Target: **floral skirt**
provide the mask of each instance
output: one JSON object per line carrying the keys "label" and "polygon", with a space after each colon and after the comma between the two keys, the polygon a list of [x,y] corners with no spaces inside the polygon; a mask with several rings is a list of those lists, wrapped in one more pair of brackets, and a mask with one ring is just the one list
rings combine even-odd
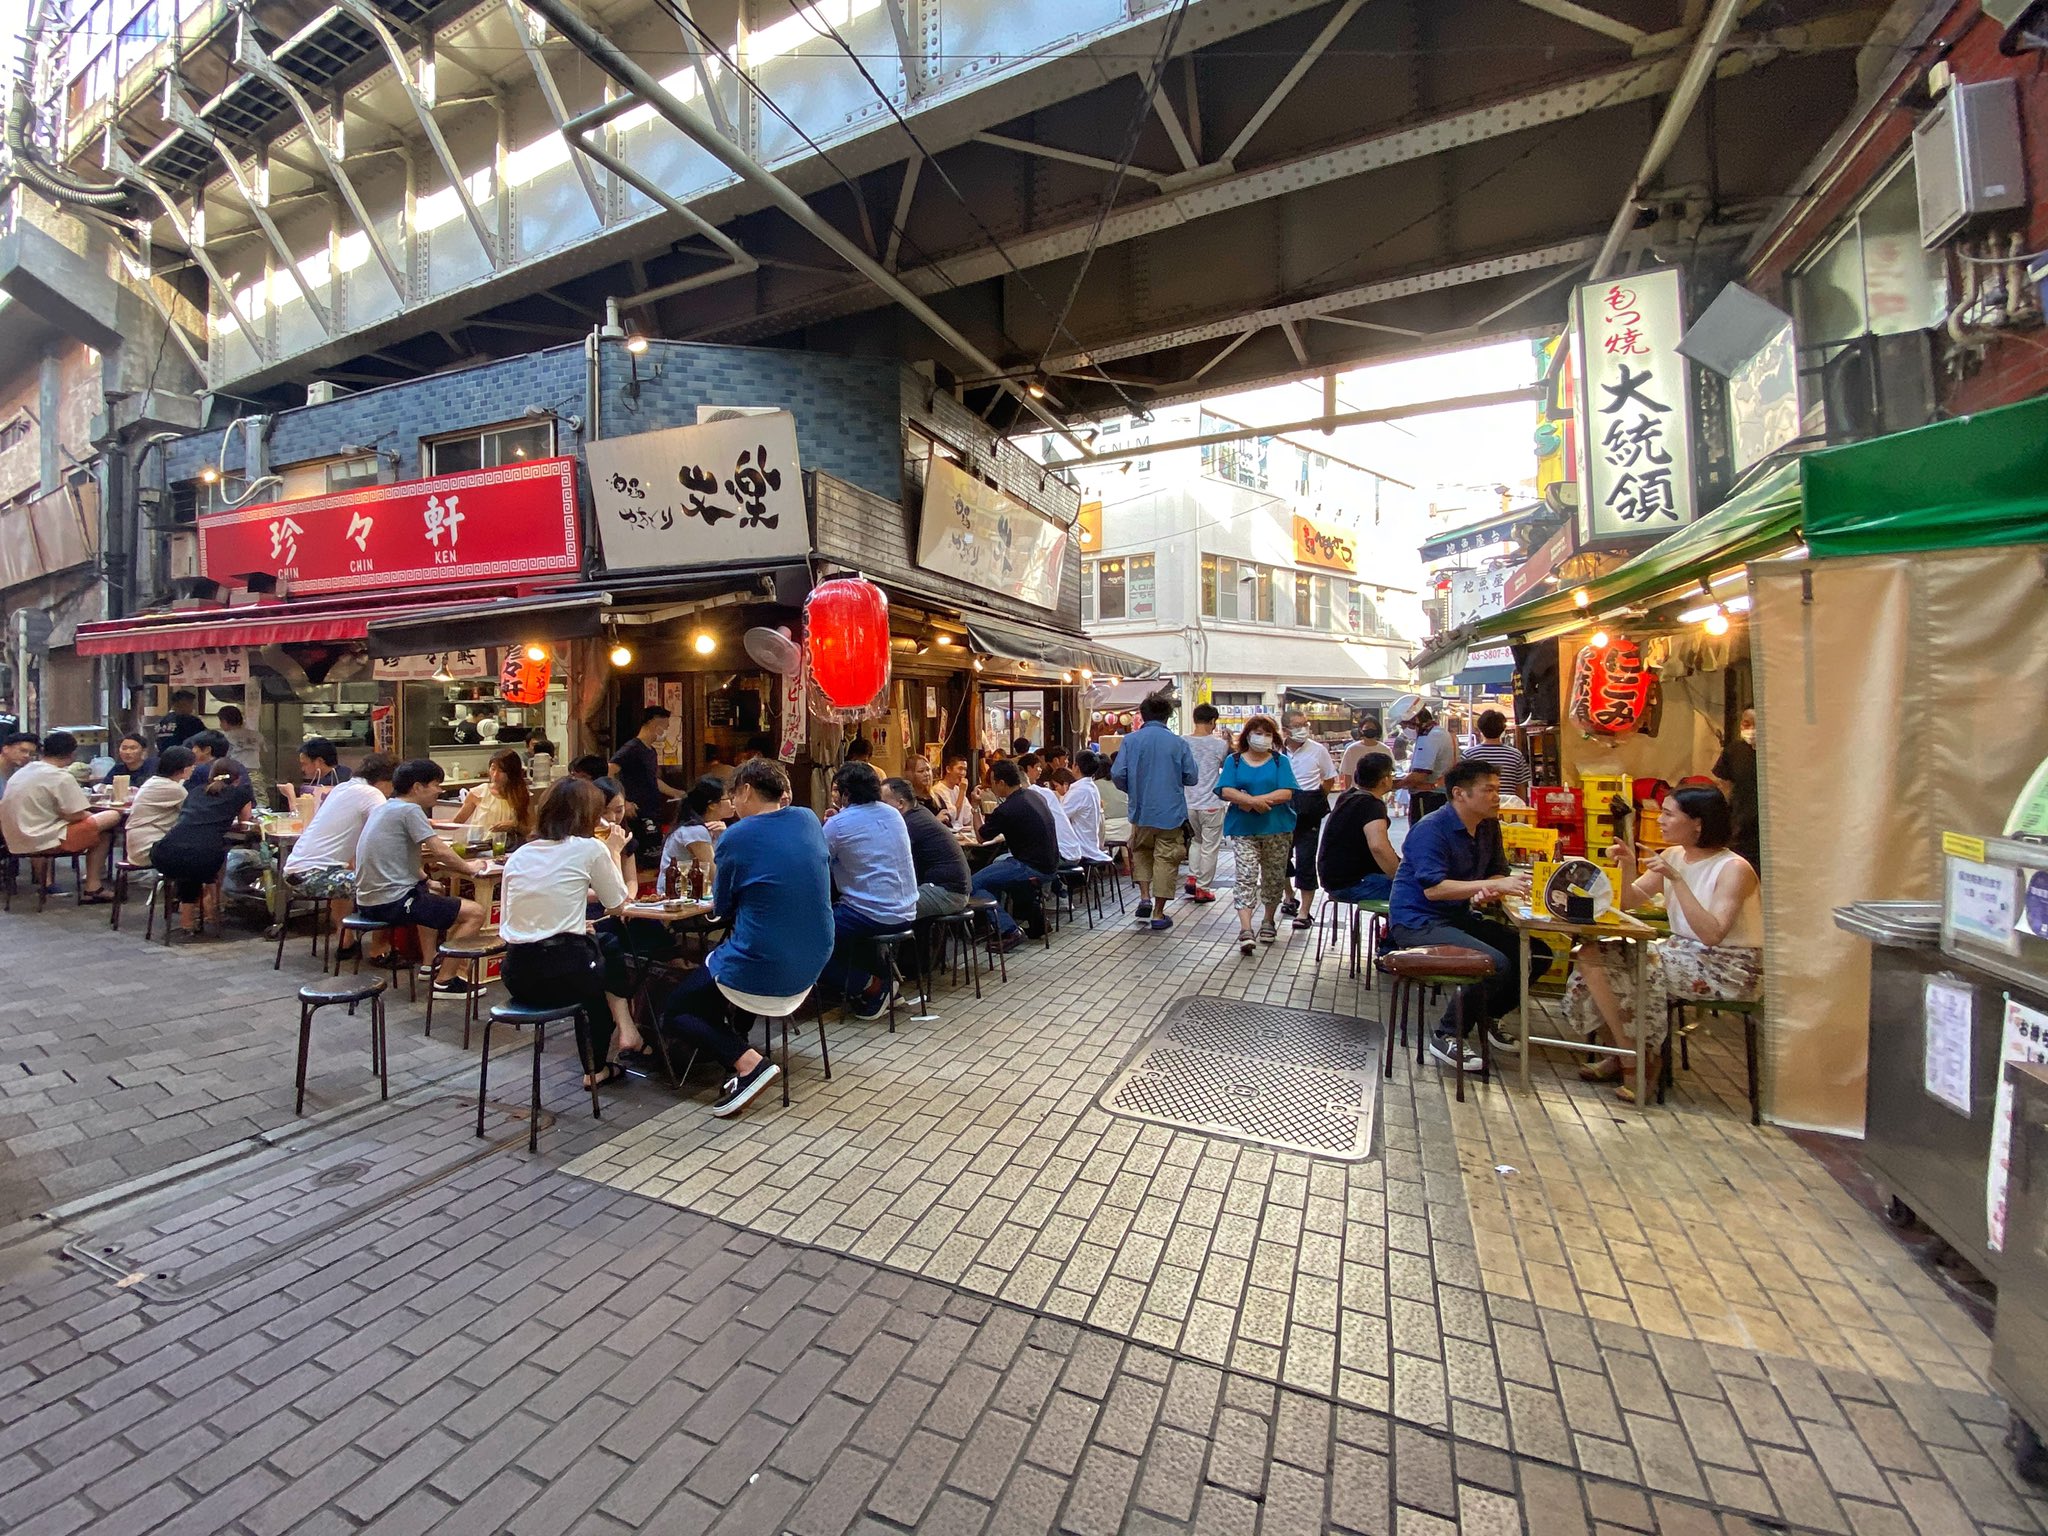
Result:
{"label": "floral skirt", "polygon": [[[1763,978],[1760,949],[1728,946],[1711,947],[1682,936],[1674,935],[1651,943],[1646,971],[1649,994],[1654,1001],[1644,1032],[1649,1045],[1660,1045],[1668,1031],[1664,999],[1752,1001],[1761,995]],[[1625,1036],[1635,1039],[1641,1012],[1636,999],[1634,961],[1625,943],[1608,941],[1579,946],[1565,994],[1565,1013],[1576,1031],[1589,1036],[1603,1031],[1604,1020],[1585,979],[1587,967],[1599,967],[1622,1010]]]}
{"label": "floral skirt", "polygon": [[325,899],[344,899],[353,897],[355,887],[356,871],[340,866],[311,866],[285,875],[285,880],[295,893],[302,896]]}

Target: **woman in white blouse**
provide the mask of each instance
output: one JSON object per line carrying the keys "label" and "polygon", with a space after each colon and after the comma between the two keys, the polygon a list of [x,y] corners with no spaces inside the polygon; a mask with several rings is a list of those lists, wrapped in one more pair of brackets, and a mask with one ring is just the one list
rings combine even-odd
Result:
{"label": "woman in white blouse", "polygon": [[623,1050],[645,1049],[629,1004],[630,984],[623,955],[608,957],[590,931],[587,905],[592,893],[605,912],[616,916],[631,898],[617,859],[626,834],[616,822],[609,827],[609,841],[598,836],[606,798],[595,783],[572,777],[553,784],[539,805],[535,836],[506,859],[501,888],[500,936],[509,944],[502,975],[512,999],[535,1007],[582,1005],[590,1064],[598,1070],[585,1076],[585,1084],[614,1082],[625,1073],[610,1054],[614,1031]]}
{"label": "woman in white blouse", "polygon": [[164,750],[151,777],[142,782],[129,803],[124,838],[124,858],[133,865],[147,865],[156,842],[177,822],[186,798],[188,779],[195,760],[191,751],[181,745]]}

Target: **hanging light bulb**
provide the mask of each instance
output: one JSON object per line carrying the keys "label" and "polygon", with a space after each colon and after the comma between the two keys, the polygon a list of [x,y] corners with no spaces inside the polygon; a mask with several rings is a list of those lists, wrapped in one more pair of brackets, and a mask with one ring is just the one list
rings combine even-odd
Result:
{"label": "hanging light bulb", "polygon": [[214,485],[219,479],[219,471],[214,466],[208,465],[201,469],[199,478],[203,484]]}
{"label": "hanging light bulb", "polygon": [[1730,627],[1730,621],[1726,613],[1717,608],[1704,622],[1704,627],[1707,634],[1718,637],[1726,634]]}
{"label": "hanging light bulb", "polygon": [[1071,684],[1075,678],[1071,671],[1063,671],[1060,675],[1060,681],[1064,684]]}
{"label": "hanging light bulb", "polygon": [[528,660],[535,662],[547,661],[548,655],[546,648],[538,644],[529,644],[525,649],[525,654]]}
{"label": "hanging light bulb", "polygon": [[1590,595],[1586,588],[1579,588],[1573,592],[1573,601],[1578,608],[1586,608],[1590,602]]}
{"label": "hanging light bulb", "polygon": [[1608,632],[1603,629],[1594,631],[1590,639],[1591,647],[1597,650],[1603,650],[1609,647],[1610,639]]}
{"label": "hanging light bulb", "polygon": [[972,660],[972,668],[974,672],[979,673],[984,672],[984,666],[982,661],[978,656]]}
{"label": "hanging light bulb", "polygon": [[436,668],[432,675],[432,680],[439,682],[449,682],[453,680],[452,675],[448,667],[444,656],[437,664]]}
{"label": "hanging light bulb", "polygon": [[633,653],[622,641],[613,645],[609,653],[609,659],[612,665],[617,668],[624,668],[630,665],[633,659]]}
{"label": "hanging light bulb", "polygon": [[693,636],[692,645],[695,652],[702,656],[708,656],[714,653],[717,647],[716,637],[707,631],[699,631]]}
{"label": "hanging light bulb", "polygon": [[1084,682],[1093,680],[1094,675],[1092,670],[1086,667],[1082,667],[1079,672],[1079,675]]}

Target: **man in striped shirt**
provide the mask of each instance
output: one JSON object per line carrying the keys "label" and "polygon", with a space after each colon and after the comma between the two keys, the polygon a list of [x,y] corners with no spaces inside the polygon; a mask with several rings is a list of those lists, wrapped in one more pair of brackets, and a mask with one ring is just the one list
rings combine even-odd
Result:
{"label": "man in striped shirt", "polygon": [[1531,767],[1522,752],[1502,741],[1507,724],[1505,715],[1497,709],[1488,709],[1478,715],[1476,722],[1481,744],[1466,751],[1464,757],[1486,763],[1498,769],[1501,791],[1526,803],[1531,788]]}

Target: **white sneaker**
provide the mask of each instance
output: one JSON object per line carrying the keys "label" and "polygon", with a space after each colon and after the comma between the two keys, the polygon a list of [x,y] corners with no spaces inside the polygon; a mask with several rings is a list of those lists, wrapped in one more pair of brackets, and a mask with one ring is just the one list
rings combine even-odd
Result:
{"label": "white sneaker", "polygon": [[1468,1073],[1478,1073],[1484,1069],[1485,1060],[1469,1043],[1459,1041],[1448,1035],[1432,1033],[1428,1052],[1440,1065],[1457,1067]]}

